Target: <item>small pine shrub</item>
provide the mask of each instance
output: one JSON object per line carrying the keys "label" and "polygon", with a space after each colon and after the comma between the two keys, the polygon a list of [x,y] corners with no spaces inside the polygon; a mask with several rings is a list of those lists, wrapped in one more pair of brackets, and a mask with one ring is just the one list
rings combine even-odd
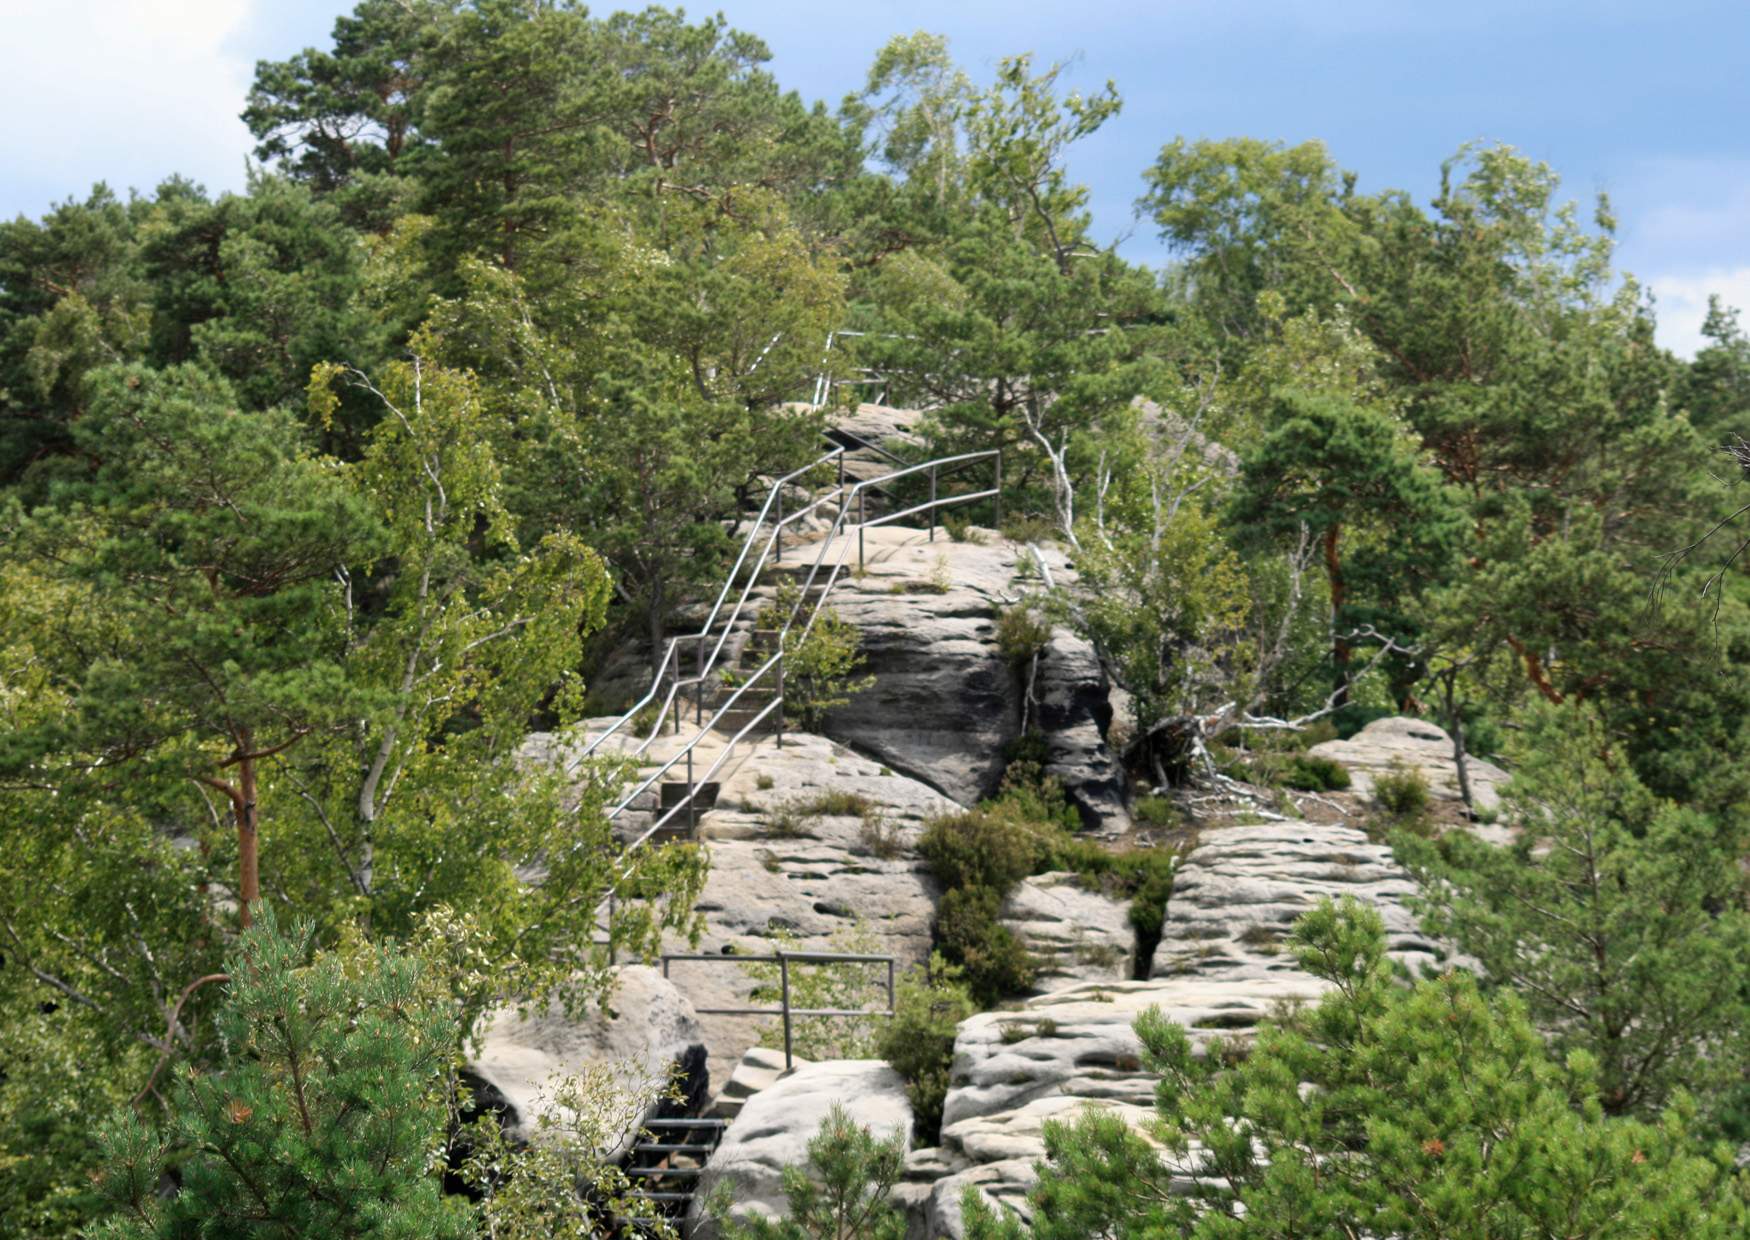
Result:
{"label": "small pine shrub", "polygon": [[775,779],[769,774],[763,773],[757,776],[756,783],[757,788],[762,791],[771,790],[775,785]]}
{"label": "small pine shrub", "polygon": [[982,1006],[989,1007],[1004,998],[1027,990],[1038,972],[1035,961],[1020,938],[999,920],[1002,897],[989,887],[963,887],[945,892],[937,911],[936,936],[944,956],[960,965],[972,996]]}
{"label": "small pine shrub", "polygon": [[1132,816],[1139,825],[1152,828],[1164,828],[1178,825],[1182,818],[1177,807],[1171,799],[1164,796],[1149,795],[1138,798],[1133,806]]}
{"label": "small pine shrub", "polygon": [[1041,652],[1050,640],[1051,626],[1035,607],[1022,603],[1006,608],[999,614],[996,625],[996,643],[1000,652],[1011,664],[1020,665],[1027,663]]}
{"label": "small pine shrub", "polygon": [[958,1025],[976,1011],[960,970],[949,964],[940,954],[933,954],[927,967],[915,966],[902,975],[896,986],[894,1014],[879,1034],[878,1052],[906,1082],[906,1090],[913,1109],[915,1135],[922,1147],[937,1144]]}
{"label": "small pine shrub", "polygon": [[974,527],[969,518],[962,519],[951,513],[945,513],[942,518],[942,527],[953,542],[974,545],[986,545],[988,541],[986,533],[981,529]]}
{"label": "small pine shrub", "polygon": [[1277,782],[1288,788],[1309,792],[1340,791],[1351,787],[1351,779],[1346,767],[1331,758],[1306,754],[1294,754],[1287,762]]}
{"label": "small pine shrub", "polygon": [[1427,779],[1419,770],[1395,765],[1391,770],[1375,776],[1373,780],[1372,799],[1378,807],[1396,819],[1407,821],[1418,819],[1426,815],[1430,804],[1430,789]]}

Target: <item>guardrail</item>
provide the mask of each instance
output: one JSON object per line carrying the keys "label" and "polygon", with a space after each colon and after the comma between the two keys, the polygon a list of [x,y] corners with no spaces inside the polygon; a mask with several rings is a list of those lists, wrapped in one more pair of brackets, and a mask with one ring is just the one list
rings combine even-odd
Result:
{"label": "guardrail", "polygon": [[[892,1017],[895,1010],[895,958],[891,955],[818,952],[790,952],[778,950],[771,954],[759,956],[714,954],[663,954],[662,959],[663,976],[670,977],[670,964],[675,961],[726,964],[775,963],[779,966],[780,1005],[776,1007],[694,1008],[698,1015],[781,1015],[786,1072],[793,1068],[793,1017]],[[791,1007],[790,967],[793,962],[799,964],[860,963],[884,963],[886,967],[885,986],[888,1006],[884,1009],[806,1009]]]}
{"label": "guardrail", "polygon": [[[660,805],[652,823],[622,849],[622,856],[644,846],[684,811],[690,827],[696,820],[696,797],[754,730],[777,711],[777,744],[782,747],[786,643],[820,577],[829,550],[837,545],[836,557],[803,623],[800,638],[806,638],[845,569],[850,545],[850,515],[855,509],[859,571],[866,564],[865,531],[928,511],[994,497],[1000,522],[1002,477],[1000,449],[936,458],[848,484],[844,480],[803,508],[776,521],[708,657],[704,651],[711,621],[697,634],[671,642],[650,693],[567,766],[570,771],[654,697],[682,640],[698,640],[701,672],[692,678],[675,675],[650,736],[629,753],[639,756],[652,744],[683,688],[696,686],[695,735],[655,770],[644,777],[606,813],[610,824],[684,762],[685,794],[664,810]],[[779,552],[783,527],[836,500],[839,506],[789,615],[778,630],[773,654],[716,706],[708,722],[704,717],[704,686],[768,559]],[[694,751],[746,694],[764,683],[774,687],[770,700],[735,732],[702,775],[696,773]],[[930,478],[930,499],[901,511],[868,519],[866,498],[871,489],[927,470]],[[968,493],[941,496],[939,486],[942,474],[988,459],[994,465],[991,487]],[[752,544],[751,536],[711,611],[716,616]],[[790,479],[836,456],[842,464],[842,448],[785,477]],[[611,926],[617,899],[612,890],[602,905]],[[936,530],[932,519],[928,537],[933,541]],[[614,955],[609,931],[610,962]]]}

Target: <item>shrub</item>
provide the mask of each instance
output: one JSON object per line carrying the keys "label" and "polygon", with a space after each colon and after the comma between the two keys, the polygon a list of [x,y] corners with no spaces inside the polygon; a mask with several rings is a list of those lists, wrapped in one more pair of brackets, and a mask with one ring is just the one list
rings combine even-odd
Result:
{"label": "shrub", "polygon": [[973,997],[982,1006],[990,1006],[1005,997],[1027,990],[1036,976],[1036,965],[1024,942],[998,920],[1003,897],[989,887],[963,887],[946,892],[938,906],[936,938],[943,955],[960,966]]}
{"label": "shrub", "polygon": [[969,518],[960,518],[951,513],[944,513],[942,519],[942,527],[953,542],[974,545],[986,545],[988,541],[985,531],[974,526]]}
{"label": "shrub", "polygon": [[[867,1057],[875,1051],[880,1007],[886,1002],[884,963],[849,962],[791,963],[788,971],[791,1008],[851,1011],[868,1014],[849,1016],[792,1016],[792,1047],[796,1055],[813,1060]],[[829,952],[859,955],[877,954],[882,944],[860,919],[833,932],[826,947]],[[749,962],[742,966],[755,983],[751,996],[754,1004],[777,1006],[782,998],[781,968],[777,963]],[[783,1024],[778,1018],[758,1029],[758,1044],[776,1048],[783,1047]],[[780,929],[771,935],[774,951],[802,950],[797,935]]]}
{"label": "shrub", "polygon": [[947,890],[972,887],[989,888],[1000,897],[1034,871],[1046,848],[1039,831],[987,806],[936,818],[927,822],[917,850],[929,864],[932,872]]}
{"label": "shrub", "polygon": [[1039,654],[1050,640],[1051,626],[1035,607],[1023,602],[1007,608],[1000,613],[996,623],[996,643],[1001,654],[1012,663],[1018,665],[1026,663]]}
{"label": "shrub", "polygon": [[865,817],[876,811],[877,803],[864,794],[842,790],[827,790],[804,802],[801,808],[807,814],[830,817]]}
{"label": "shrub", "polygon": [[1159,828],[1175,826],[1182,820],[1177,807],[1171,799],[1164,796],[1149,795],[1138,798],[1133,806],[1133,817],[1138,824],[1148,827]]}
{"label": "shrub", "polygon": [[1384,811],[1400,820],[1414,820],[1426,814],[1430,801],[1430,788],[1427,780],[1420,771],[1395,764],[1391,770],[1375,776],[1373,780],[1372,800]]}
{"label": "shrub", "polygon": [[913,1109],[915,1135],[922,1146],[938,1143],[957,1026],[976,1010],[959,969],[949,964],[940,954],[933,954],[927,967],[916,965],[901,977],[896,987],[895,1012],[879,1036],[878,1053],[905,1079],[907,1094]]}
{"label": "shrub", "polygon": [[807,1148],[806,1167],[785,1167],[782,1178],[787,1205],[786,1216],[775,1221],[756,1214],[741,1219],[729,1218],[730,1202],[720,1196],[708,1205],[726,1240],[904,1240],[907,1229],[906,1215],[888,1199],[904,1168],[904,1134],[896,1132],[878,1138],[835,1103]]}
{"label": "shrub", "polygon": [[1295,754],[1288,761],[1277,782],[1291,789],[1314,792],[1343,790],[1351,787],[1351,779],[1347,770],[1341,763],[1325,757],[1305,754]]}
{"label": "shrub", "polygon": [[[856,626],[841,619],[833,608],[821,608],[804,636],[807,610],[794,612],[798,621],[784,637],[784,663],[785,715],[803,730],[816,730],[829,710],[846,704],[853,695],[872,685],[874,677],[856,675],[866,662],[860,648],[860,634]],[[777,588],[773,601],[760,612],[755,624],[763,628],[781,628],[794,611],[801,592],[795,582],[786,578]]]}
{"label": "shrub", "polygon": [[869,813],[862,818],[859,828],[859,840],[865,851],[879,859],[890,860],[898,856],[902,850],[903,833],[900,827],[884,816],[877,813]]}

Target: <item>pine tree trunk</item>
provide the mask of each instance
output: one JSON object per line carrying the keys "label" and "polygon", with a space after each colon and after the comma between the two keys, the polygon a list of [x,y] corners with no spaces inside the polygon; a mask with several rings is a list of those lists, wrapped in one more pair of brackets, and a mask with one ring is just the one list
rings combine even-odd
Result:
{"label": "pine tree trunk", "polygon": [[1325,532],[1322,540],[1325,565],[1329,587],[1332,630],[1333,706],[1340,707],[1347,705],[1349,698],[1349,672],[1351,649],[1348,641],[1339,635],[1340,616],[1346,601],[1346,586],[1342,572],[1338,548],[1341,526],[1333,523]]}
{"label": "pine tree trunk", "polygon": [[239,889],[240,923],[246,929],[252,924],[252,908],[259,898],[258,819],[256,758],[245,756],[240,760],[238,786],[240,796],[236,807],[239,851]]}

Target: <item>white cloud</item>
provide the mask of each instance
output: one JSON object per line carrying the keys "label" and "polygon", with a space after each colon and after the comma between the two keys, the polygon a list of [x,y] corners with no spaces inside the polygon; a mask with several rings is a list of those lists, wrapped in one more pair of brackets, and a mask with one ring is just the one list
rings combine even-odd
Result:
{"label": "white cloud", "polygon": [[6,207],[39,212],[51,199],[81,193],[95,180],[104,179],[120,191],[133,186],[147,191],[169,173],[182,172],[216,189],[240,186],[251,139],[238,117],[253,70],[236,39],[257,0],[1,0],[6,36],[0,43],[0,107],[8,119],[8,136],[0,157],[0,179],[13,194],[45,193],[44,201],[2,204]]}
{"label": "white cloud", "polygon": [[1690,357],[1705,343],[1700,331],[1707,313],[1709,296],[1717,293],[1727,305],[1750,312],[1750,266],[1718,268],[1697,274],[1656,277],[1647,282],[1656,297],[1658,343],[1685,357]]}

